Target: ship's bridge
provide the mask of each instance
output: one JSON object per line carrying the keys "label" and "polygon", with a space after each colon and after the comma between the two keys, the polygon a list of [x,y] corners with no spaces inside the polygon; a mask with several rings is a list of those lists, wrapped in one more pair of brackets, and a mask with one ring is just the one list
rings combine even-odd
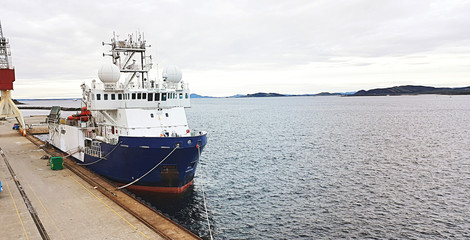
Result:
{"label": "ship's bridge", "polygon": [[111,110],[127,108],[129,109],[136,108],[162,108],[185,107],[190,107],[190,92],[186,89],[179,90],[171,89],[145,89],[113,90],[104,90],[94,89],[87,92],[88,104],[89,110]]}

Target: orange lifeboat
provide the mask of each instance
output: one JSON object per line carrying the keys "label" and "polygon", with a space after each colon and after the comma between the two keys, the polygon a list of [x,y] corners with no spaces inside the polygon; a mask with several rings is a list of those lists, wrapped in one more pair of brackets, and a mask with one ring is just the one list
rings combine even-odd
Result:
{"label": "orange lifeboat", "polygon": [[90,116],[91,116],[91,113],[88,109],[87,111],[87,107],[84,107],[80,110],[82,111],[78,114],[75,114],[66,118],[69,120],[79,120],[85,122],[87,122],[88,121]]}

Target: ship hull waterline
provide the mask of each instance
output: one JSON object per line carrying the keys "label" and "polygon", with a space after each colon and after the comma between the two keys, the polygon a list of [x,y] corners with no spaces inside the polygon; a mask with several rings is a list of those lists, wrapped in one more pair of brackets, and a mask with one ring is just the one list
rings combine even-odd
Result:
{"label": "ship hull waterline", "polygon": [[[84,161],[75,160],[94,172],[114,182],[116,185],[121,186],[128,184],[141,177],[153,168],[160,163],[159,166],[135,183],[125,188],[140,192],[155,193],[160,193],[179,194],[185,191],[194,181],[194,177],[199,161],[199,157],[207,143],[207,137],[205,133],[201,135],[188,137],[130,137],[120,136],[117,145],[101,142],[101,157],[84,154]],[[163,162],[160,161],[167,157]]]}

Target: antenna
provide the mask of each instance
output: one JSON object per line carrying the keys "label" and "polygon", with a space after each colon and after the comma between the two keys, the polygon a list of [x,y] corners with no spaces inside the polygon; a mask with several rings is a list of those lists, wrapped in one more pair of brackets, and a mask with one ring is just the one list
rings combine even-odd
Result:
{"label": "antenna", "polygon": [[1,24],[1,20],[0,22],[0,38],[3,38],[3,34]]}

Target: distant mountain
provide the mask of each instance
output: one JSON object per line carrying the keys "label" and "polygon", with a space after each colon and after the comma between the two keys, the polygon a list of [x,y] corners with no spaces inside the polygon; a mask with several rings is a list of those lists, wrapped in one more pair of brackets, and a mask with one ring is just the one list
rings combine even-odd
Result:
{"label": "distant mountain", "polygon": [[287,94],[273,93],[269,93],[259,92],[257,93],[244,95],[240,94],[234,95],[227,98],[235,98],[254,97],[284,97],[313,96],[337,96],[353,94],[356,92],[348,93],[335,93],[323,92],[316,94]]}
{"label": "distant mountain", "polygon": [[203,96],[193,93],[191,93],[190,96],[192,98],[213,98],[215,97],[207,96]]}
{"label": "distant mountain", "polygon": [[267,93],[260,92],[252,94],[248,94],[244,97],[280,97],[287,96],[282,94],[276,93]]}
{"label": "distant mountain", "polygon": [[406,86],[398,86],[387,88],[380,88],[368,90],[360,90],[351,96],[377,96],[398,95],[407,95],[430,94],[454,95],[470,95],[470,87],[454,88],[438,88],[426,86],[404,85]]}
{"label": "distant mountain", "polygon": [[342,95],[344,94],[338,93],[322,92],[320,93],[312,95],[315,96],[333,96]]}
{"label": "distant mountain", "polygon": [[353,92],[343,92],[338,94],[345,96],[353,95],[358,92],[354,91],[351,91]]}
{"label": "distant mountain", "polygon": [[246,95],[241,94],[237,94],[232,96],[226,97],[229,98],[237,98],[246,97]]}

